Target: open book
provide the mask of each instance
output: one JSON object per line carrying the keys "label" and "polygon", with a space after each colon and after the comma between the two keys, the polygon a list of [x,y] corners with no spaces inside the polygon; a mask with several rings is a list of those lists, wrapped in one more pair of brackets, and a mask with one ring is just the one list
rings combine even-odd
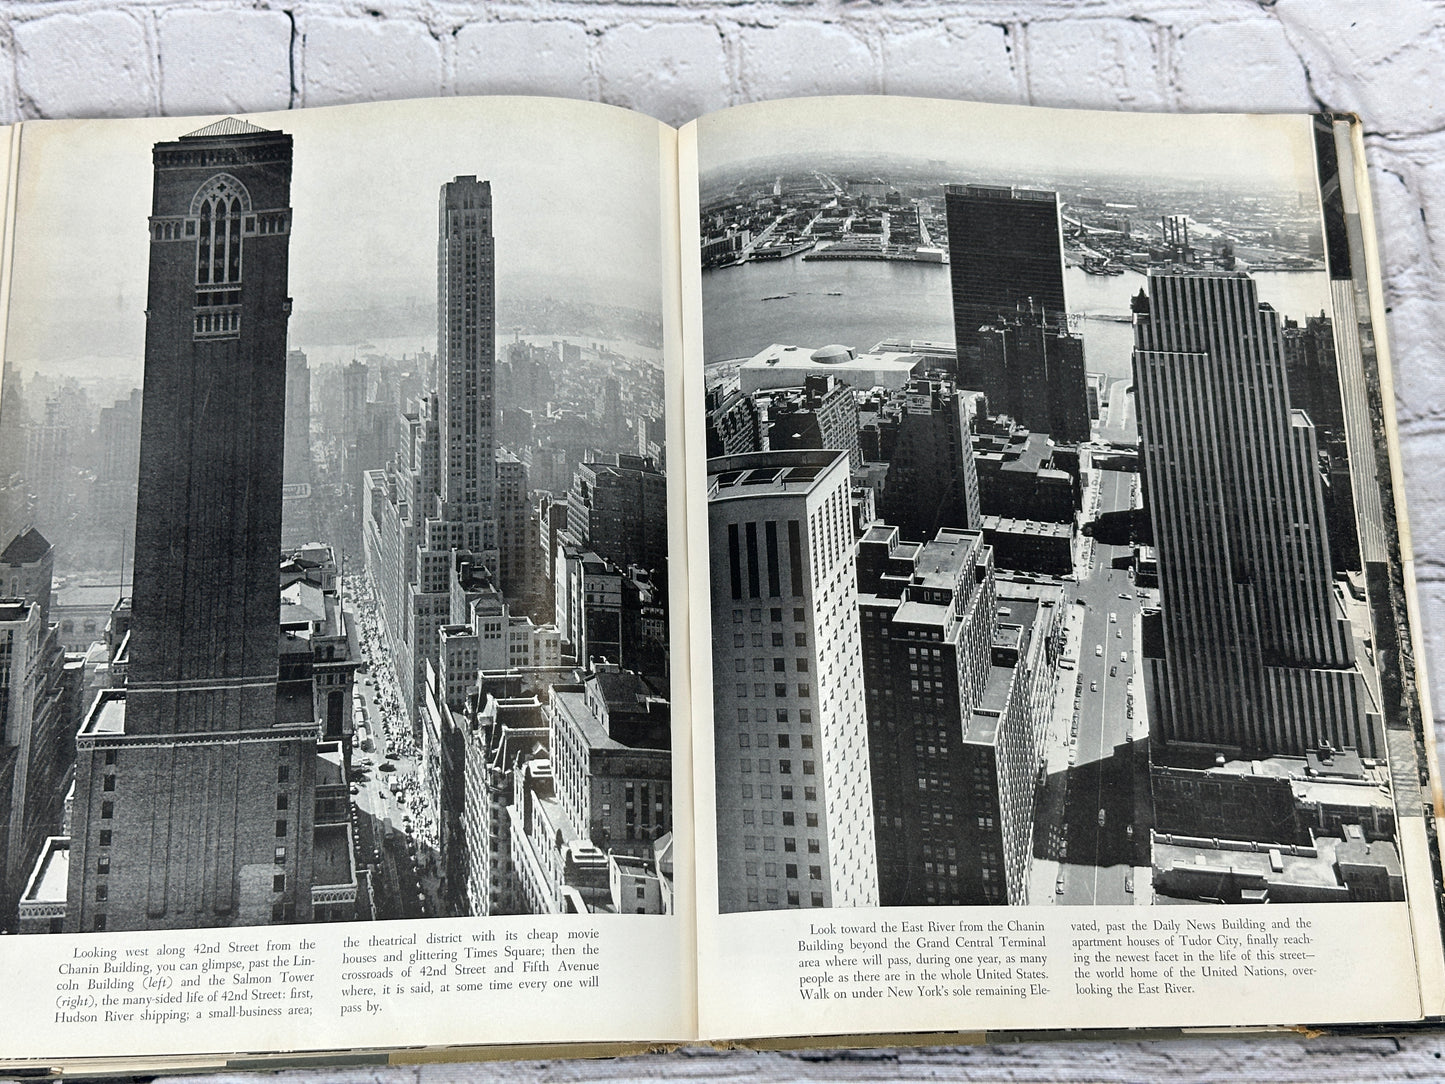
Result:
{"label": "open book", "polygon": [[612,1050],[666,1043],[1020,1031],[1422,1023],[1445,1015],[1435,775],[1372,222],[1358,124],[1346,116],[1129,116],[862,96],[730,108],[677,130],[621,109],[536,98],[451,99],[224,118],[27,123],[8,129],[0,316],[0,928],[0,1057],[7,1065],[188,1064],[334,1051],[414,1057],[545,1044]]}

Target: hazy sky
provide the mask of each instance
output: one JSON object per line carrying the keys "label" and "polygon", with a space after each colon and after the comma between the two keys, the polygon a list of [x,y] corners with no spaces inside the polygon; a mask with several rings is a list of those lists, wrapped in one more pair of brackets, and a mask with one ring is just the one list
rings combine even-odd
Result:
{"label": "hazy sky", "polygon": [[1294,192],[1315,190],[1313,151],[1309,116],[1176,115],[1048,109],[883,97],[832,97],[751,105],[703,117],[698,123],[699,156],[702,173],[779,153],[829,155],[890,154],[942,160],[956,168],[998,175],[1002,184],[1011,176],[1073,172],[1128,173],[1159,178],[1250,183]]}
{"label": "hazy sky", "polygon": [[[524,292],[661,310],[660,125],[649,117],[585,103],[523,98],[470,98],[246,115],[245,120],[295,136],[289,285],[296,313],[412,302],[430,307],[435,301],[438,190],[452,176],[472,174],[492,182],[499,304]],[[42,123],[26,125],[21,154],[7,359],[20,367],[84,373],[114,372],[118,366],[142,371],[153,143],[178,138],[215,118]]]}

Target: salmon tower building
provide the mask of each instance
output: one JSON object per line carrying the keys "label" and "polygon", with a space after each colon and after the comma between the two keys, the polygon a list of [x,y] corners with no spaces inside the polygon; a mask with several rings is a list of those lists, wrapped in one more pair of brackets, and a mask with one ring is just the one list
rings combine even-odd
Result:
{"label": "salmon tower building", "polygon": [[207,927],[310,920],[317,731],[313,719],[277,722],[279,579],[282,503],[292,137],[230,118],[154,148],[144,386],[131,629],[125,653],[127,685],[101,692],[79,731],[65,931]]}
{"label": "salmon tower building", "polygon": [[1352,630],[1333,580],[1315,427],[1306,413],[1291,407],[1278,312],[1257,298],[1255,280],[1238,272],[1155,272],[1133,303],[1135,346],[1133,361],[1142,443],[1143,473],[1159,568],[1162,657],[1147,658],[1165,740],[1239,749],[1252,754],[1300,754],[1319,745],[1357,749],[1362,756],[1383,756],[1378,713],[1356,662]]}

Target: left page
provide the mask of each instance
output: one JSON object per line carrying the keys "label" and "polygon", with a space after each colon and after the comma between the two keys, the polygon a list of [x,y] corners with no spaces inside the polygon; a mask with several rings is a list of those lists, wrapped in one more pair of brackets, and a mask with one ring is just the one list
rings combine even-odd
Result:
{"label": "left page", "polygon": [[603,106],[523,97],[398,103],[224,118],[25,123],[15,144],[0,449],[0,676],[0,970],[1,1060],[63,1062],[443,1046],[651,1043],[694,1035],[688,697],[682,625],[668,603],[684,580],[678,428],[675,132],[648,117]]}

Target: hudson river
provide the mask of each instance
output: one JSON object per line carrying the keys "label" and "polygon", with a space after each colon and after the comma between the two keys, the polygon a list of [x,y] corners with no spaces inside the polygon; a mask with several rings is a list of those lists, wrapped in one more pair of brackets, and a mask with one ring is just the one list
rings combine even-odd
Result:
{"label": "hudson river", "polygon": [[[948,266],[906,262],[822,260],[806,261],[794,257],[711,270],[702,274],[706,364],[749,357],[775,342],[816,348],[836,342],[865,352],[885,338],[954,341]],[[1130,378],[1132,331],[1127,321],[1130,299],[1145,283],[1145,277],[1131,271],[1119,276],[1092,276],[1073,266],[1065,271],[1065,288],[1069,311],[1083,314],[1087,368],[1117,378]],[[1255,275],[1261,300],[1299,321],[1329,307],[1328,280],[1324,272],[1262,272]]]}

